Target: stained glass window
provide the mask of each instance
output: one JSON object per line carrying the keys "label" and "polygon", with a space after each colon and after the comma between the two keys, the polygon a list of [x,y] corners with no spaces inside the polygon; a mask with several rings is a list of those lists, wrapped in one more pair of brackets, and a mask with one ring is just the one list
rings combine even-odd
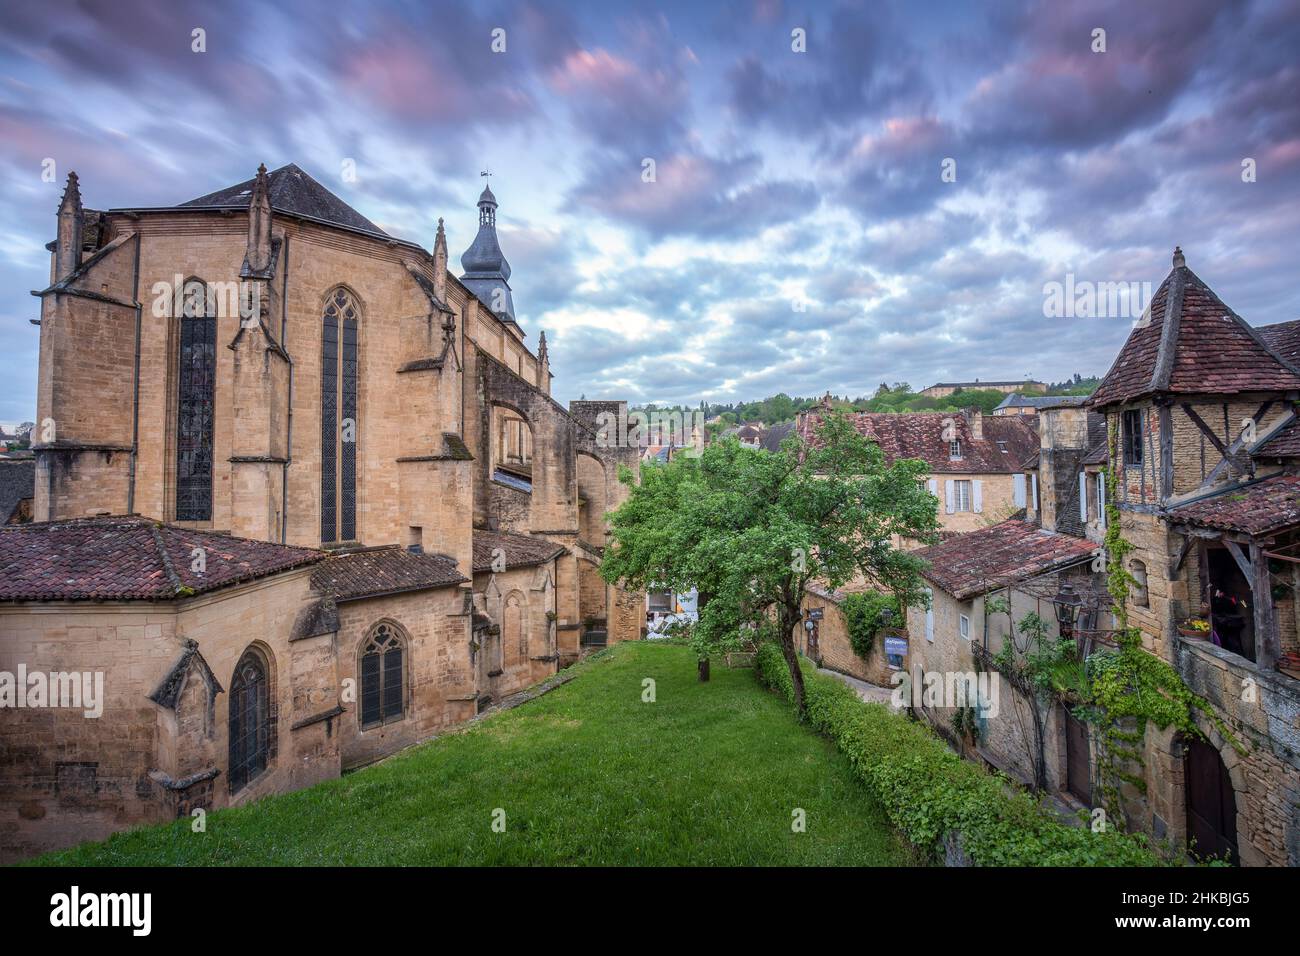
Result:
{"label": "stained glass window", "polygon": [[358,381],[359,377],[358,326],[359,311],[350,294],[340,287],[329,296],[323,315],[321,380],[322,400],[321,438],[321,541],[325,543],[356,540],[356,494],[358,422]]}
{"label": "stained glass window", "polygon": [[363,729],[401,719],[404,715],[404,649],[401,637],[392,625],[381,623],[374,630],[364,646],[360,662],[360,722]]}
{"label": "stained glass window", "polygon": [[268,764],[272,749],[272,727],[268,667],[260,652],[250,647],[239,660],[231,683],[229,727],[229,784],[231,792],[236,792],[264,771]]}
{"label": "stained glass window", "polygon": [[216,317],[215,302],[203,280],[192,278],[186,281],[183,291],[180,324],[177,418],[176,519],[183,521],[205,521],[212,519],[213,437],[216,343]]}

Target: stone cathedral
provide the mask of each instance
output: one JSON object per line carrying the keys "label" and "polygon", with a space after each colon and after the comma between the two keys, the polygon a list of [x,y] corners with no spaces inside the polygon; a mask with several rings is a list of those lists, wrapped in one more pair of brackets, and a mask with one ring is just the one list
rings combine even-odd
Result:
{"label": "stone cathedral", "polygon": [[41,302],[34,523],[0,532],[0,863],[149,822],[248,801],[329,778],[435,735],[578,659],[586,648],[641,636],[645,597],[606,585],[599,575],[607,513],[626,496],[617,470],[637,467],[638,448],[607,447],[596,419],[627,415],[625,402],[554,401],[545,333],[532,349],[519,323],[496,229],[497,200],[489,187],[479,196],[479,230],[453,277],[441,219],[431,249],[386,234],[293,164],[173,207],[85,209],[72,173],[58,212],[48,288],[34,292]]}

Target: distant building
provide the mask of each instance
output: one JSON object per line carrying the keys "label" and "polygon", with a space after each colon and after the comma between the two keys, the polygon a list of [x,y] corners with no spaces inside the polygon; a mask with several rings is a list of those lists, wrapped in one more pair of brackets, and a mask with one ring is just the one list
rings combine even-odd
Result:
{"label": "distant building", "polygon": [[981,381],[977,379],[971,382],[937,383],[922,390],[919,394],[927,397],[940,398],[949,396],[960,390],[991,390],[1010,394],[1022,391],[1036,390],[1046,390],[1046,384],[1032,380],[998,381]]}
{"label": "distant building", "polygon": [[1038,411],[1043,408],[1071,405],[1081,405],[1087,400],[1087,396],[1026,396],[1019,393],[1012,393],[993,410],[993,415],[1001,417],[1011,415],[1037,415]]}

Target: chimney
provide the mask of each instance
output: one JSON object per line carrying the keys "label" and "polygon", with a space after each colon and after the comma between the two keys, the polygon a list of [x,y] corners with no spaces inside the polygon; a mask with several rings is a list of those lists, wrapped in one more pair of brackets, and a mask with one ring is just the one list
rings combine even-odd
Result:
{"label": "chimney", "polygon": [[1174,268],[1180,268],[1185,267],[1185,259],[1182,251],[1180,247],[1176,245],[1173,255],[1172,264]]}
{"label": "chimney", "polygon": [[448,255],[443,219],[439,217],[437,232],[433,253],[434,267],[434,292],[440,302],[446,303],[446,279]]}
{"label": "chimney", "polygon": [[255,274],[264,274],[270,265],[271,253],[271,204],[269,198],[269,186],[265,164],[260,164],[258,170],[252,195],[249,206],[249,222],[246,255],[247,266]]}
{"label": "chimney", "polygon": [[76,172],[69,172],[67,183],[57,214],[57,239],[55,281],[61,281],[74,272],[81,264],[82,248],[84,232],[84,213],[79,190],[78,178]]}
{"label": "chimney", "polygon": [[970,436],[973,441],[983,441],[982,421],[983,417],[981,410],[973,407],[966,410],[966,417],[968,426],[970,430]]}

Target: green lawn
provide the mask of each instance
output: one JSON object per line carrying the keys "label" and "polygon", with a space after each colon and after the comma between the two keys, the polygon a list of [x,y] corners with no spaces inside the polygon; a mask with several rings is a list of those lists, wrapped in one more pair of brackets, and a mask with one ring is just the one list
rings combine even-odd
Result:
{"label": "green lawn", "polygon": [[[41,863],[89,865],[637,865],[910,865],[916,860],[832,744],[797,723],[783,701],[759,687],[751,671],[714,667],[710,683],[698,684],[691,652],[685,647],[637,642],[618,646],[579,665],[579,677],[539,699],[340,779],[247,806],[208,814],[206,833],[192,834],[188,820],[140,829],[39,859]],[[642,680],[655,679],[657,702],[642,703]],[[806,811],[806,833],[792,833],[792,810]],[[505,810],[505,833],[491,829],[494,809]]]}

